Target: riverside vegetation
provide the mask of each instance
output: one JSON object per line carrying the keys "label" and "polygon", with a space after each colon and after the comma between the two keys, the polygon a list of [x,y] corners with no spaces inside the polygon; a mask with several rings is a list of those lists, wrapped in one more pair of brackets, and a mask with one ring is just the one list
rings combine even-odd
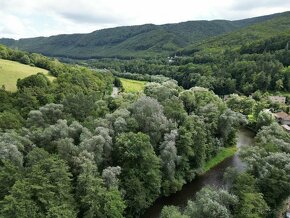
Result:
{"label": "riverside vegetation", "polygon": [[[66,65],[39,55],[20,53],[29,57],[37,57],[46,63],[31,61],[31,64],[44,66],[52,72],[56,79],[51,81],[41,74],[33,75],[17,81],[17,92],[12,93],[1,89],[0,113],[1,119],[1,169],[0,173],[1,189],[1,217],[44,217],[55,216],[88,217],[92,216],[103,217],[135,217],[141,215],[154,201],[159,195],[168,195],[178,190],[188,181],[192,180],[197,173],[201,172],[205,162],[213,157],[222,149],[235,144],[235,133],[240,125],[246,122],[245,117],[227,108],[226,104],[212,92],[202,88],[195,88],[185,90],[172,81],[161,83],[149,83],[145,85],[144,94],[123,93],[115,98],[109,96],[114,77],[109,73],[103,74],[80,67]],[[2,47],[10,55],[6,57],[17,61],[16,54],[20,56],[19,52]],[[225,123],[227,128],[219,128]]]}
{"label": "riverside vegetation", "polygon": [[[247,125],[257,132],[254,145],[247,147],[241,151],[241,157],[247,164],[246,170],[240,173],[233,169],[227,170],[225,177],[227,190],[207,186],[197,194],[195,199],[189,202],[184,210],[173,206],[165,207],[160,215],[164,218],[193,217],[274,217],[277,209],[290,194],[290,136],[276,122],[272,115],[262,109],[269,108],[287,111],[287,105],[272,103],[268,100],[267,91],[289,92],[290,65],[288,48],[289,32],[287,28],[290,24],[289,12],[248,21],[247,25],[232,32],[179,48],[171,58],[140,55],[138,59],[105,59],[78,61],[73,61],[93,68],[110,69],[106,71],[90,69],[76,65],[64,64],[53,58],[48,58],[39,54],[23,52],[0,46],[0,58],[48,70],[50,75],[56,77],[52,81],[42,74],[35,74],[17,81],[17,89],[14,93],[2,88],[0,94],[0,217],[139,217],[161,195],[167,196],[181,189],[183,185],[208,169],[219,156],[233,151],[236,140],[236,132],[241,125]],[[113,83],[122,85],[113,75],[123,76],[130,79],[152,81],[145,84],[143,92],[131,93],[121,93],[114,98],[110,96]],[[223,95],[237,92],[224,101],[215,94]],[[253,97],[239,96],[245,94]]]}

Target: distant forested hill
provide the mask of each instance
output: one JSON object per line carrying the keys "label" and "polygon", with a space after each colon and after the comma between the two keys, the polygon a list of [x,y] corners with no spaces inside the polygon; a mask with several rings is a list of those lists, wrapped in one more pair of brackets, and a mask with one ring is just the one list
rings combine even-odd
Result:
{"label": "distant forested hill", "polygon": [[214,91],[216,94],[223,95],[237,92],[249,95],[259,90],[263,92],[270,91],[279,91],[290,92],[290,52],[289,48],[290,42],[290,12],[286,12],[261,22],[263,18],[255,18],[255,24],[249,25],[253,20],[245,20],[240,24],[246,27],[217,36],[211,37],[201,41],[193,43],[185,48],[176,52],[177,56],[171,57],[171,59],[163,58],[140,59],[128,60],[102,59],[86,61],[90,66],[99,69],[105,68],[117,71],[119,76],[127,77],[132,79],[132,76],[128,77],[128,73],[135,74],[134,78],[139,80],[139,74],[146,75],[161,75],[175,79],[182,86],[187,89],[196,86],[204,87]]}
{"label": "distant forested hill", "polygon": [[211,37],[216,36],[233,31],[278,17],[286,15],[283,13],[235,21],[220,20],[206,21],[191,21],[174,24],[157,25],[149,24],[134,26],[119,27],[100,30],[87,34],[79,34],[59,35],[48,37],[39,37],[16,40],[10,39],[0,39],[0,43],[10,47],[25,50],[31,52],[36,52],[51,56],[65,57],[83,59],[107,57],[128,58],[135,57],[160,56],[173,54],[177,50],[182,49],[194,43],[202,41]]}
{"label": "distant forested hill", "polygon": [[[209,38],[203,41],[193,43],[185,48],[183,51],[190,52],[195,52],[198,50],[204,50],[222,48],[223,50],[228,49],[232,49],[234,48],[239,49],[242,47],[251,47],[255,44],[259,44],[272,38],[276,38],[277,39],[268,42],[268,46],[276,47],[278,41],[282,40],[278,39],[281,35],[288,36],[290,35],[290,12],[280,13],[280,16],[275,16],[271,19],[263,20],[259,19],[253,24],[239,30],[232,32]],[[244,24],[246,26],[246,20]],[[285,43],[284,46],[285,49]]]}

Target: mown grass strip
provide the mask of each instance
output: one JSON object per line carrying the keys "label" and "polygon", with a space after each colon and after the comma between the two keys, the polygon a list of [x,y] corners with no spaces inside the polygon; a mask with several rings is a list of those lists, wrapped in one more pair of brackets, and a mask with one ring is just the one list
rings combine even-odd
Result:
{"label": "mown grass strip", "polygon": [[204,167],[203,168],[203,174],[210,170],[212,168],[220,163],[227,158],[232,156],[236,153],[238,149],[237,146],[231,146],[233,147],[224,148],[220,151],[219,151],[217,155],[205,163]]}
{"label": "mown grass strip", "polygon": [[144,87],[146,83],[145,81],[141,81],[133,80],[128,79],[120,78],[122,85],[125,91],[126,92],[137,93],[135,92],[143,91],[144,89]]}

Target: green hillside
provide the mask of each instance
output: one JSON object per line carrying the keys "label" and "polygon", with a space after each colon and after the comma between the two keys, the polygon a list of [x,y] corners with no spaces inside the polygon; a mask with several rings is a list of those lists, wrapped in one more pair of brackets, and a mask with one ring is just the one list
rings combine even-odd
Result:
{"label": "green hillside", "polygon": [[11,47],[52,56],[76,58],[86,59],[90,58],[113,57],[124,58],[152,56],[164,56],[174,54],[179,49],[184,48],[193,43],[215,36],[234,31],[247,26],[277,17],[281,17],[281,13],[267,16],[236,21],[219,20],[207,21],[191,21],[174,24],[157,25],[149,24],[134,26],[127,26],[100,30],[87,34],[80,34],[60,35],[48,37],[40,37],[16,40],[8,39],[0,39],[0,43]]}
{"label": "green hillside", "polygon": [[184,51],[188,52],[192,51],[208,49],[215,48],[231,49],[235,48],[239,48],[242,46],[253,45],[253,43],[261,42],[262,41],[280,35],[290,35],[290,12],[285,12],[274,18],[266,21],[249,26],[236,31],[207,39],[201,42],[194,43],[186,48]]}
{"label": "green hillside", "polygon": [[165,58],[138,59],[132,60],[120,60],[116,61],[115,59],[92,60],[86,61],[91,67],[100,68],[113,69],[119,72],[119,76],[122,77],[122,72],[146,75],[161,75],[175,79],[182,86],[187,89],[196,86],[205,87],[220,95],[224,95],[234,93],[241,93],[249,95],[259,90],[263,92],[271,91],[290,92],[290,52],[289,48],[290,42],[290,12],[286,12],[267,20],[258,19],[259,23],[247,26],[251,20],[244,21],[246,27],[236,30],[232,32],[209,38],[199,42],[194,43],[176,52],[177,56],[173,56],[169,59]]}
{"label": "green hillside", "polygon": [[178,72],[174,71],[170,76],[174,78],[183,86],[187,88],[194,86],[200,86],[210,88],[216,93],[223,95],[237,92],[249,95],[257,91],[281,91],[288,92],[290,89],[289,77],[290,79],[290,53],[289,49],[290,35],[290,13],[286,12],[275,18],[229,33],[209,39],[199,43],[195,43],[180,52],[182,56],[177,58],[174,64]]}
{"label": "green hillside", "polygon": [[41,73],[45,74],[51,81],[55,78],[47,74],[49,73],[47,70],[36,67],[32,67],[28,65],[23,64],[13,61],[0,59],[0,87],[5,86],[5,89],[9,91],[16,91],[16,84],[18,79],[22,79],[29,76],[34,74]]}

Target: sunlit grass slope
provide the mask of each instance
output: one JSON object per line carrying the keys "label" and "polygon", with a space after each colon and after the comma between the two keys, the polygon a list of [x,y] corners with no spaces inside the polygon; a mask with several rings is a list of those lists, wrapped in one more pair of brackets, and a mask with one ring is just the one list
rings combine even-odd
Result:
{"label": "sunlit grass slope", "polygon": [[16,84],[18,79],[22,79],[29,76],[34,74],[41,73],[45,74],[49,79],[49,80],[53,80],[54,77],[49,75],[49,73],[47,70],[36,67],[34,67],[13,61],[6,60],[0,59],[0,86],[1,88],[4,84],[6,90],[11,91],[13,92],[17,90]]}
{"label": "sunlit grass slope", "polygon": [[144,87],[146,83],[145,81],[141,81],[133,80],[128,79],[120,78],[121,81],[124,89],[126,91],[124,92],[129,92],[133,93],[141,91],[145,90],[144,89]]}

